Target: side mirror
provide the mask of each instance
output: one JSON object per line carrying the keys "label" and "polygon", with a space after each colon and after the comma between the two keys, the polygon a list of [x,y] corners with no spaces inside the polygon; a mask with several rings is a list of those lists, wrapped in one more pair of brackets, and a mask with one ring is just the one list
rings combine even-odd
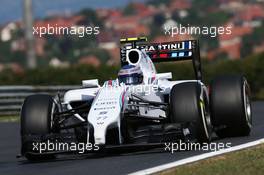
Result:
{"label": "side mirror", "polygon": [[92,79],[90,80],[83,80],[82,82],[82,86],[87,88],[96,87],[100,87],[98,80],[99,79]]}
{"label": "side mirror", "polygon": [[169,79],[167,80],[172,79],[172,73],[170,72],[166,73],[160,73],[156,74],[156,78],[159,79]]}

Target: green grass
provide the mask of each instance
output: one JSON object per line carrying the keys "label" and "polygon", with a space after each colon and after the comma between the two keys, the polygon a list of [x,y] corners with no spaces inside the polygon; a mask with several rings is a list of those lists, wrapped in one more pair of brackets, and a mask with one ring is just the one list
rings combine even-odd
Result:
{"label": "green grass", "polygon": [[261,88],[256,95],[257,100],[258,99],[262,99],[263,101],[264,97],[264,88]]}
{"label": "green grass", "polygon": [[17,116],[0,116],[0,122],[18,122],[19,121],[19,117]]}
{"label": "green grass", "polygon": [[242,175],[264,175],[264,144],[258,146],[240,151],[235,152],[207,159],[193,163],[181,166],[164,171],[156,174],[165,175],[170,175],[174,174],[183,175],[213,175],[211,174],[218,175],[233,175],[237,174]]}

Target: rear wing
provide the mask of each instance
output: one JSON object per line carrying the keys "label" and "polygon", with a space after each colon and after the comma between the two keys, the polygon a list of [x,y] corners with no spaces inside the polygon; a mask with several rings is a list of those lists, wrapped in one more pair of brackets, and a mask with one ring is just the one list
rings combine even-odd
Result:
{"label": "rear wing", "polygon": [[126,56],[126,51],[128,50],[137,48],[138,49],[144,49],[153,62],[161,62],[178,61],[191,60],[193,64],[195,75],[197,80],[202,80],[201,62],[200,57],[200,53],[199,44],[198,40],[193,40],[179,41],[171,42],[153,43],[149,43],[147,42],[147,38],[143,37],[138,37],[140,38],[134,38],[122,39],[120,40],[121,46],[120,50],[121,54],[121,65],[125,64]]}

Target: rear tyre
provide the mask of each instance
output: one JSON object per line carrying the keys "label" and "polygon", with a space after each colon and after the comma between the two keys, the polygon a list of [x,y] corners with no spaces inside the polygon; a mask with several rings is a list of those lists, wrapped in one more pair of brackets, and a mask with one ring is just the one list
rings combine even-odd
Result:
{"label": "rear tyre", "polygon": [[200,83],[196,82],[188,82],[184,83],[181,83],[174,86],[171,91],[170,100],[171,123],[180,123],[188,125],[191,132],[198,141],[199,142],[209,142],[211,139],[212,128],[211,123],[209,111],[209,104],[207,95],[206,91]]}
{"label": "rear tyre", "polygon": [[55,105],[53,98],[49,95],[39,94],[37,95],[32,95],[27,97],[24,102],[21,111],[21,139],[22,147],[21,151],[23,156],[24,154],[26,158],[30,160],[38,160],[49,159],[54,158],[54,155],[47,155],[29,154],[33,152],[33,145],[34,139],[31,137],[35,135],[39,136],[43,135],[50,134],[53,126],[53,113],[56,109],[56,103]]}
{"label": "rear tyre", "polygon": [[250,133],[252,125],[251,103],[250,100],[250,91],[249,86],[246,80],[243,76],[231,75],[233,76],[220,76],[213,80],[210,87],[211,92],[210,93],[210,105],[213,125],[216,129],[216,133],[220,138],[238,136],[248,136]]}

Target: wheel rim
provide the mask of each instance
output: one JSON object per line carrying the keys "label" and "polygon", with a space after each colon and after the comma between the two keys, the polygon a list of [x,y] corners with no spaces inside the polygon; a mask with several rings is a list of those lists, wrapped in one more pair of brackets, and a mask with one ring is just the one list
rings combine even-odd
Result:
{"label": "wheel rim", "polygon": [[57,111],[58,113],[57,102],[54,100],[53,99],[51,112],[50,116],[51,114],[51,118],[50,125],[51,129],[55,129],[52,127],[55,126],[54,119],[54,115]]}
{"label": "wheel rim", "polygon": [[248,92],[249,91],[248,88],[247,83],[245,80],[243,89],[244,103],[245,113],[246,121],[249,127],[251,128],[252,124],[252,116],[251,107],[250,100]]}
{"label": "wheel rim", "polygon": [[202,119],[203,123],[206,136],[209,141],[210,138],[210,134],[211,136],[210,132],[211,120],[210,116],[206,110],[206,107],[203,100],[200,100],[200,106],[202,117]]}

